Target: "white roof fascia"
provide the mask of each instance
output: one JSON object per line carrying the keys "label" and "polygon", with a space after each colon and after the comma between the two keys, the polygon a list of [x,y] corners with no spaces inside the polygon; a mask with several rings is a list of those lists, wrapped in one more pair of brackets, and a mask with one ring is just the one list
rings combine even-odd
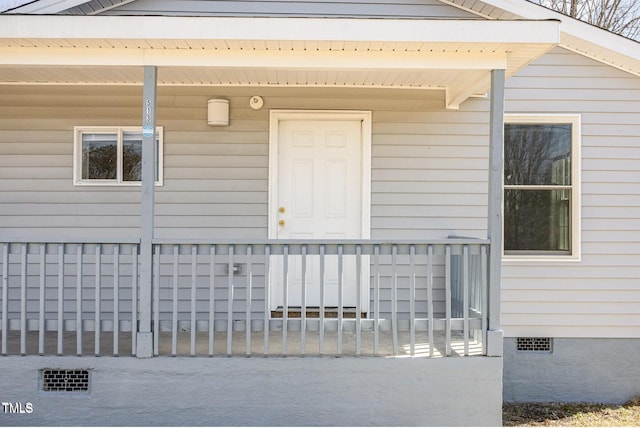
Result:
{"label": "white roof fascia", "polygon": [[55,14],[88,2],[88,0],[38,0],[16,8],[5,13],[9,14]]}
{"label": "white roof fascia", "polygon": [[[560,21],[560,46],[580,54],[615,67],[627,72],[640,76],[640,43],[630,39],[602,29],[598,27],[525,0],[479,0],[480,2],[514,14],[526,19],[542,20],[551,19]],[[606,50],[610,55],[596,55],[591,52],[593,46]],[[472,9],[464,8],[484,17],[488,16]],[[454,2],[444,1],[448,4],[461,7]]]}
{"label": "white roof fascia", "polygon": [[65,15],[47,16],[0,15],[0,39],[87,39],[146,40],[295,40],[318,41],[375,41],[453,43],[558,43],[557,21],[488,21],[466,20],[434,20],[430,21],[393,19],[377,20],[349,19],[283,18],[175,17],[139,16],[71,16]]}

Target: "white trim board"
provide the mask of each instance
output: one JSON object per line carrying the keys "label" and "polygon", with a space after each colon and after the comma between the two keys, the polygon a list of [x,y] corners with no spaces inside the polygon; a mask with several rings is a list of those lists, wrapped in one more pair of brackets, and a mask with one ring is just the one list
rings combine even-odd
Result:
{"label": "white trim board", "polygon": [[558,21],[520,20],[514,21],[452,20],[430,20],[426,26],[424,20],[382,19],[255,18],[211,17],[120,16],[18,15],[0,15],[0,39],[97,39],[134,40],[214,40],[315,41],[337,41],[449,43],[474,43],[545,44],[558,42]]}

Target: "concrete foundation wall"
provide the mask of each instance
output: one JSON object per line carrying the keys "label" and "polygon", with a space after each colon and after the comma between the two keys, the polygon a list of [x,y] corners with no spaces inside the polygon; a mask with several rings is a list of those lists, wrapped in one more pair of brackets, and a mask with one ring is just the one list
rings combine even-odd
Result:
{"label": "concrete foundation wall", "polygon": [[[129,358],[61,357],[4,357],[2,361],[0,402],[31,403],[32,413],[8,414],[0,410],[0,425],[97,426],[117,425],[140,426],[403,426],[501,426],[502,359],[482,357],[429,359],[342,358],[158,358],[146,360]],[[45,393],[40,390],[39,372],[43,368],[92,368],[90,393]]]}
{"label": "concrete foundation wall", "polygon": [[554,401],[581,402],[623,403],[635,395],[640,394],[640,365],[637,360],[640,353],[640,339],[577,339],[553,338],[552,353],[516,351],[516,338],[504,338],[504,402],[550,402]]}

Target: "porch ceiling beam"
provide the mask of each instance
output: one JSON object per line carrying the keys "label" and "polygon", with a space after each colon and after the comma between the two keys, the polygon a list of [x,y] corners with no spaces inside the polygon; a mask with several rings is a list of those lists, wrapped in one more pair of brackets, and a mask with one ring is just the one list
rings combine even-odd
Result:
{"label": "porch ceiling beam", "polygon": [[261,51],[231,50],[197,50],[175,49],[171,50],[155,49],[75,48],[47,48],[11,47],[0,49],[0,65],[23,66],[140,66],[147,65],[193,67],[224,67],[301,69],[350,70],[425,70],[476,70],[503,69],[507,67],[507,53],[494,51],[427,52],[405,51],[282,51],[265,50]]}
{"label": "porch ceiling beam", "polygon": [[[486,71],[482,73],[473,73],[463,82],[449,87],[446,93],[446,108],[455,110],[459,109],[460,104],[483,88],[487,88],[490,83],[490,74]],[[496,67],[496,69],[503,69],[507,67]]]}
{"label": "porch ceiling beam", "polygon": [[381,20],[345,19],[193,17],[87,16],[1,15],[0,20],[0,39],[50,39],[173,40],[240,40],[361,41],[379,41],[445,43],[559,43],[558,21],[540,21],[420,20],[387,19]]}

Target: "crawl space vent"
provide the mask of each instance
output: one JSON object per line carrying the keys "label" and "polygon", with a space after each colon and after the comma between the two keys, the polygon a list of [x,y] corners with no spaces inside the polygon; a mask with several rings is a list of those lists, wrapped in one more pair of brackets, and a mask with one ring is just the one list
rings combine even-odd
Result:
{"label": "crawl space vent", "polygon": [[518,337],[517,340],[517,351],[532,352],[551,352],[552,344],[552,339],[548,337]]}
{"label": "crawl space vent", "polygon": [[42,383],[43,391],[52,392],[88,392],[89,388],[89,370],[85,369],[42,369]]}

